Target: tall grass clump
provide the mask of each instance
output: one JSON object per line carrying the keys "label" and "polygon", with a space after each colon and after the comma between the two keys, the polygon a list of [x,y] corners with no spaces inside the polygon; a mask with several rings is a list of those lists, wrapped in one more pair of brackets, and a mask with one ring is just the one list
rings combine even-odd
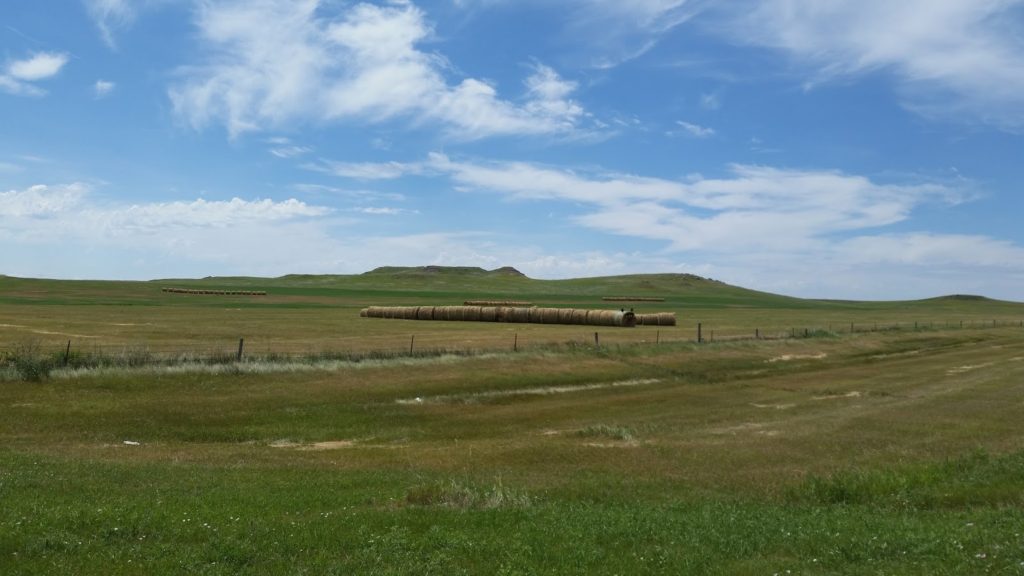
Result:
{"label": "tall grass clump", "polygon": [[941,462],[910,465],[886,469],[851,470],[839,472],[827,477],[812,477],[790,491],[791,499],[801,502],[824,505],[865,506],[896,509],[944,509],[983,506],[1024,506],[1024,452],[994,456],[979,450],[965,456]]}
{"label": "tall grass clump", "polygon": [[576,433],[578,436],[590,438],[603,438],[624,441],[632,441],[635,437],[634,432],[629,428],[618,426],[612,426],[604,424],[596,424],[581,429]]}
{"label": "tall grass clump", "polygon": [[411,506],[448,508],[464,510],[475,509],[517,509],[526,508],[532,505],[532,499],[528,494],[504,485],[500,478],[493,485],[482,487],[474,486],[454,480],[415,487],[408,491],[405,500],[406,504]]}
{"label": "tall grass clump", "polygon": [[38,382],[48,379],[57,362],[55,357],[44,352],[38,342],[30,341],[19,344],[12,353],[7,354],[6,363],[13,368],[20,379],[32,382]]}

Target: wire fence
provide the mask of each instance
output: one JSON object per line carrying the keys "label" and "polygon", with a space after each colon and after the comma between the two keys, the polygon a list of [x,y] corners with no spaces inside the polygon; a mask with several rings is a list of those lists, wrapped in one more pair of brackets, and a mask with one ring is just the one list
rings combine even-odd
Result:
{"label": "wire fence", "polygon": [[418,331],[416,321],[405,321],[410,329],[408,333],[339,338],[315,341],[275,340],[252,338],[198,342],[194,341],[112,342],[69,339],[58,341],[20,343],[0,348],[0,367],[10,367],[21,358],[36,357],[54,367],[81,367],[165,365],[186,363],[223,364],[251,361],[322,360],[342,360],[357,361],[374,358],[417,357],[447,354],[464,355],[504,351],[513,352],[549,348],[610,348],[618,346],[681,343],[705,344],[740,341],[833,338],[860,334],[1014,328],[1024,329],[1024,320],[987,320],[888,322],[823,323],[817,326],[756,328],[714,325],[696,321],[690,326],[646,327],[631,329],[603,327],[599,330],[583,330],[503,329],[499,331],[476,331],[467,333]]}

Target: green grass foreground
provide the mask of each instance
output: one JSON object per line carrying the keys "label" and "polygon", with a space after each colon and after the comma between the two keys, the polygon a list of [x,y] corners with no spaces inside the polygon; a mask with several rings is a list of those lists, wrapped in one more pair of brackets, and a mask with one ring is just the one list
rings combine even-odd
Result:
{"label": "green grass foreground", "polygon": [[[814,302],[765,295],[679,275],[546,283],[462,269],[427,282],[418,271],[387,270],[354,278],[214,279],[174,285],[269,290],[263,300],[161,294],[162,283],[77,283],[0,278],[0,352],[10,365],[0,380],[0,574],[1024,574],[1024,335],[1022,305],[967,298],[901,303]],[[520,327],[520,351],[488,343],[508,340],[505,325],[361,320],[352,312],[375,302],[443,304],[464,297],[513,297],[571,306],[623,293],[667,297],[661,308],[741,335],[753,328],[810,326],[809,338],[693,342],[688,329],[663,330],[657,345],[647,329],[603,333],[600,348],[563,326]],[[267,338],[266,350],[234,363],[230,348],[200,358],[162,354],[258,331]],[[49,365],[38,379],[18,358],[58,358],[68,338],[78,346],[69,367]],[[426,348],[414,354],[373,344],[407,337],[413,327]],[[874,329],[886,320],[904,322],[901,329]],[[852,322],[872,329],[842,330]]]}

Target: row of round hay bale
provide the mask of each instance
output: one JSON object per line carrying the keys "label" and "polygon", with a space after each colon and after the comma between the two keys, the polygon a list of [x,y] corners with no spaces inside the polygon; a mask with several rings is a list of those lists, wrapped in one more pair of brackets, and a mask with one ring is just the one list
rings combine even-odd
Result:
{"label": "row of round hay bale", "polygon": [[360,317],[420,320],[492,322],[550,324],[564,324],[631,327],[636,325],[636,316],[633,312],[610,310],[589,310],[565,308],[488,307],[480,306],[407,306],[385,307],[371,306],[360,311]]}
{"label": "row of round hay bale", "polygon": [[268,292],[262,291],[236,291],[214,290],[196,289],[174,288],[168,288],[167,287],[160,289],[166,293],[173,293],[197,295],[227,295],[232,296],[236,295],[251,296],[266,296]]}
{"label": "row of round hay bale", "polygon": [[620,296],[613,297],[602,297],[602,301],[611,301],[634,302],[664,302],[666,298],[658,297],[642,297]]}
{"label": "row of round hay bale", "polygon": [[464,302],[465,306],[503,307],[530,307],[534,305],[530,302],[518,301],[504,300],[506,301],[490,300],[469,300]]}
{"label": "row of round hay bale", "polygon": [[616,326],[631,327],[636,325],[635,313],[629,311],[601,310],[592,310],[587,313],[586,321],[587,325],[604,326]]}
{"label": "row of round hay bale", "polygon": [[663,312],[661,313],[636,314],[636,321],[637,325],[654,326],[675,326],[677,322],[675,312]]}

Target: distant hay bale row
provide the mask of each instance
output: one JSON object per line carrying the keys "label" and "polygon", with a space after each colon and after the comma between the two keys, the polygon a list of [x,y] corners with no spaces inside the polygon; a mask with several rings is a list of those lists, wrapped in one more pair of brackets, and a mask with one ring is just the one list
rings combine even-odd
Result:
{"label": "distant hay bale row", "polygon": [[477,306],[500,307],[528,307],[533,306],[533,303],[521,301],[513,301],[509,300],[505,301],[477,300],[469,300],[464,302],[464,306]]}
{"label": "distant hay bale row", "polygon": [[187,289],[181,288],[162,288],[162,292],[169,293],[189,294],[198,295],[225,295],[234,296],[238,295],[245,296],[266,296],[268,292],[262,291],[234,291],[212,290]]}
{"label": "distant hay bale row", "polygon": [[636,314],[636,325],[653,326],[675,326],[677,322],[675,313],[669,312],[662,313]]}
{"label": "distant hay bale row", "polygon": [[652,297],[636,297],[619,296],[615,297],[603,297],[602,301],[629,302],[664,302],[666,298]]}
{"label": "distant hay bale row", "polygon": [[360,317],[417,320],[495,322],[605,326],[632,327],[636,325],[635,314],[627,311],[609,310],[588,310],[565,308],[466,306],[423,306],[389,307],[371,306],[360,311]]}

